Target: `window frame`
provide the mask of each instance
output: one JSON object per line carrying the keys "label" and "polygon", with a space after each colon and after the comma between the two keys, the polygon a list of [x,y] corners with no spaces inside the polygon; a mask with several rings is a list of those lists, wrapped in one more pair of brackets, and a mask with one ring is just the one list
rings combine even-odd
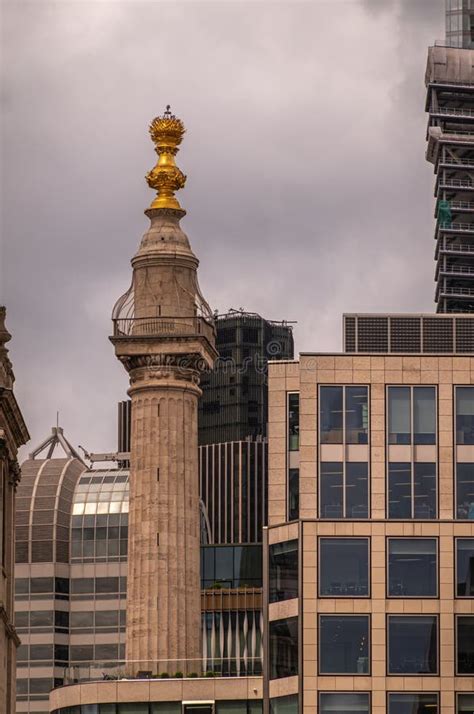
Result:
{"label": "window frame", "polygon": [[[440,549],[439,536],[408,536],[390,535],[385,537],[385,578],[386,582],[385,597],[389,600],[418,600],[423,599],[436,600],[440,600]],[[404,540],[436,540],[436,595],[389,595],[389,557],[390,553],[389,548],[389,540]],[[424,615],[429,613],[420,613]]]}
{"label": "window frame", "polygon": [[[371,385],[355,383],[325,383],[317,383],[317,393],[316,426],[318,456],[317,461],[317,518],[324,520],[335,520],[339,521],[354,520],[365,522],[370,521],[372,512],[371,485]],[[361,518],[342,516],[342,518],[326,518],[321,515],[321,467],[322,463],[340,463],[342,467],[342,481],[343,497],[342,501],[343,513],[346,513],[346,463],[367,463],[367,517]],[[344,458],[340,462],[321,461],[321,446],[332,446],[321,441],[321,389],[327,387],[340,387],[342,391],[342,424],[343,440],[341,444],[334,444],[342,447],[345,456],[347,446],[361,446],[367,448],[367,461],[348,461]],[[350,444],[346,442],[346,387],[358,387],[367,389],[367,444]]]}
{"label": "window frame", "polygon": [[[318,677],[372,677],[372,613],[340,612],[319,612],[317,622],[317,641],[318,673]],[[360,673],[341,672],[337,673],[333,672],[321,672],[321,617],[334,618],[356,618],[365,617],[368,621],[368,626],[367,630],[368,638],[368,672]]]}
{"label": "window frame", "polygon": [[[438,448],[439,442],[439,438],[438,434],[439,430],[439,392],[437,384],[392,384],[385,384],[385,417],[386,443],[387,447],[392,446],[403,446],[403,445],[390,443],[389,438],[390,434],[389,427],[389,406],[390,402],[389,397],[389,393],[390,389],[403,387],[410,390],[410,443],[404,445],[413,447],[418,446],[433,446]],[[435,429],[434,433],[435,439],[434,444],[415,444],[415,426],[414,391],[418,388],[429,388],[434,389],[435,413],[434,411],[435,421]]]}
{"label": "window frame", "polygon": [[422,690],[414,691],[408,691],[403,690],[393,691],[387,690],[386,695],[386,710],[387,714],[389,714],[390,710],[389,706],[390,704],[390,695],[435,695],[437,702],[437,714],[440,714],[440,691],[426,691]]}
{"label": "window frame", "polygon": [[453,474],[454,478],[453,499],[453,512],[454,520],[459,522],[466,523],[474,523],[474,519],[464,518],[460,518],[458,515],[458,465],[471,465],[474,470],[474,462],[472,463],[464,461],[458,461],[456,457],[456,452],[457,446],[453,444],[454,464]]}
{"label": "window frame", "polygon": [[461,618],[470,618],[474,621],[474,612],[468,613],[455,613],[454,616],[454,677],[474,677],[474,668],[473,672],[465,673],[460,673],[458,670],[459,653],[458,646],[458,620]]}
{"label": "window frame", "polygon": [[[361,600],[371,599],[372,585],[371,577],[372,567],[372,539],[370,535],[364,536],[349,536],[325,535],[323,536],[318,536],[317,543],[318,589],[318,593],[317,597],[324,600],[331,599],[348,599],[346,598]],[[321,594],[321,580],[320,576],[321,570],[321,541],[324,540],[347,540],[351,541],[356,540],[363,540],[367,541],[368,555],[368,595],[333,595],[335,594],[325,595]]]}
{"label": "window frame", "polygon": [[290,417],[289,419],[290,411],[290,396],[297,395],[298,397],[298,417],[300,416],[300,390],[290,390],[286,392],[286,437],[287,441],[286,448],[287,453],[298,453],[300,449],[300,434],[299,423],[300,419],[298,418],[298,445],[298,449],[294,449],[290,448]]}
{"label": "window frame", "polygon": [[474,594],[470,595],[458,595],[458,547],[457,545],[458,541],[467,540],[473,540],[473,551],[474,549],[474,534],[470,536],[454,536],[454,545],[453,549],[454,555],[454,599],[466,600],[470,600],[474,599]]}
{"label": "window frame", "polygon": [[322,711],[321,700],[321,695],[335,694],[340,695],[355,695],[353,694],[362,695],[367,695],[368,699],[368,714],[371,714],[372,710],[372,691],[356,690],[349,691],[345,690],[318,690],[318,711],[321,712]]}
{"label": "window frame", "polygon": [[[412,460],[403,462],[391,461],[387,458],[385,469],[386,473],[385,480],[385,512],[386,520],[390,522],[414,522],[418,523],[427,522],[436,522],[439,518],[439,501],[440,497],[439,488],[439,455],[438,446],[436,446],[437,452],[437,458],[435,462],[421,461],[417,461],[413,460],[413,447],[407,447],[412,449]],[[403,517],[399,518],[390,517],[389,512],[390,497],[389,478],[390,474],[389,469],[391,464],[403,464],[405,463],[411,466],[410,475],[411,511],[411,516],[408,518]],[[435,515],[431,518],[415,518],[415,464],[433,464],[435,468],[435,484],[436,488],[435,509]]]}
{"label": "window frame", "polygon": [[470,692],[464,691],[456,691],[455,694],[455,705],[456,709],[455,710],[455,714],[459,714],[459,700],[460,696],[472,694]]}
{"label": "window frame", "polygon": [[[385,655],[386,663],[386,677],[440,677],[440,613],[403,613],[393,612],[391,613],[386,613],[386,629],[385,627],[386,637]],[[436,623],[437,642],[436,653],[436,671],[433,673],[393,673],[389,671],[390,658],[389,660],[390,639],[389,620],[392,617],[398,617],[413,618],[417,617],[434,618]],[[417,693],[429,693],[423,691]],[[392,692],[395,693],[404,693],[406,692]]]}

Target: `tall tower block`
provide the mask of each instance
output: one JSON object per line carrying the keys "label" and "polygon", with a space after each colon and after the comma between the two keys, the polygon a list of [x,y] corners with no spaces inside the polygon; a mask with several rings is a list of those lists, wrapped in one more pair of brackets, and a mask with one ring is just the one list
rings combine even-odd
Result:
{"label": "tall tower block", "polygon": [[185,131],[184,124],[167,109],[163,115],[152,120],[150,132],[159,160],[146,177],[149,186],[158,192],[146,214],[151,222],[132,261],[133,275],[131,289],[114,305],[112,342],[116,355],[129,374],[132,409],[126,655],[130,670],[159,672],[194,671],[200,656],[201,629],[199,556],[200,552],[197,422],[200,372],[212,366],[216,357],[214,325],[210,308],[201,295],[197,279],[198,261],[179,222],[185,214],[174,194],[184,186],[186,178],[174,161]]}

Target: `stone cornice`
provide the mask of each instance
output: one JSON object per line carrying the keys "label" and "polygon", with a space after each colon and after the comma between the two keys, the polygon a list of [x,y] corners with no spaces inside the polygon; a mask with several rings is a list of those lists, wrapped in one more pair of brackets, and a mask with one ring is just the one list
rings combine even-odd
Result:
{"label": "stone cornice", "polygon": [[11,389],[0,386],[0,418],[2,415],[4,420],[0,419],[0,423],[4,422],[6,429],[2,435],[0,430],[0,439],[4,439],[12,457],[14,457],[18,448],[27,442],[30,438],[26,425],[15,397]]}
{"label": "stone cornice", "polygon": [[15,645],[18,647],[22,643],[16,632],[16,630],[13,624],[10,620],[7,612],[3,604],[4,603],[0,603],[0,620],[4,622],[7,638],[13,640]]}

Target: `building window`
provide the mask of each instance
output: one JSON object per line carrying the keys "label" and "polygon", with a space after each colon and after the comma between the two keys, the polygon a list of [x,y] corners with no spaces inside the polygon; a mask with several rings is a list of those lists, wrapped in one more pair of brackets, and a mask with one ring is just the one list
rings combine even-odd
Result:
{"label": "building window", "polygon": [[288,472],[288,520],[291,521],[299,519],[299,468],[290,468]]}
{"label": "building window", "polygon": [[288,451],[299,451],[299,393],[290,393],[288,396]]}
{"label": "building window", "polygon": [[436,443],[436,391],[434,387],[417,387],[393,386],[388,388],[388,443],[398,445],[431,445]]}
{"label": "building window", "polygon": [[388,463],[388,518],[405,520],[412,519],[426,520],[435,519],[437,514],[437,489],[436,464],[417,462],[412,464],[408,462],[394,463]]}
{"label": "building window", "polygon": [[270,699],[270,714],[298,714],[298,694],[285,696]]}
{"label": "building window", "polygon": [[321,386],[320,391],[320,442],[330,444],[368,444],[368,388],[364,386]]}
{"label": "building window", "polygon": [[369,595],[369,538],[319,538],[319,597],[364,597]]}
{"label": "building window", "polygon": [[437,565],[437,540],[433,538],[388,538],[388,597],[437,597],[438,570]]}
{"label": "building window", "polygon": [[468,386],[457,386],[456,390],[456,445],[474,445],[474,387]]}
{"label": "building window", "polygon": [[462,675],[470,675],[474,674],[474,616],[459,616],[457,619],[457,674]]}
{"label": "building window", "polygon": [[269,642],[270,678],[273,679],[293,676],[298,674],[298,618],[294,617],[270,622],[269,629]]}
{"label": "building window", "polygon": [[286,542],[269,545],[269,598],[270,602],[275,602],[294,598],[298,597],[298,541],[294,540]]}
{"label": "building window", "polygon": [[434,693],[427,694],[409,693],[389,693],[388,698],[388,714],[438,714],[438,695]]}
{"label": "building window", "polygon": [[458,597],[474,597],[474,538],[458,538],[456,541],[456,576],[457,586],[456,593]]}
{"label": "building window", "polygon": [[261,545],[214,546],[213,545],[201,546],[201,588],[217,588],[262,587],[262,578]]}
{"label": "building window", "polygon": [[321,615],[319,619],[319,674],[369,674],[370,669],[369,656],[370,649],[369,640],[369,616],[350,615],[344,616]]}
{"label": "building window", "polygon": [[474,714],[474,694],[458,694],[457,701],[457,714]]}
{"label": "building window", "polygon": [[458,463],[456,467],[456,518],[464,520],[474,520],[474,463]]}
{"label": "building window", "polygon": [[320,714],[350,714],[354,713],[365,714],[370,714],[370,699],[368,693],[320,693],[319,698],[319,710]]}
{"label": "building window", "polygon": [[320,462],[320,518],[337,519],[347,518],[356,519],[368,519],[368,464],[363,462]]}
{"label": "building window", "polygon": [[436,674],[438,665],[438,624],[436,616],[408,616],[388,616],[388,674]]}

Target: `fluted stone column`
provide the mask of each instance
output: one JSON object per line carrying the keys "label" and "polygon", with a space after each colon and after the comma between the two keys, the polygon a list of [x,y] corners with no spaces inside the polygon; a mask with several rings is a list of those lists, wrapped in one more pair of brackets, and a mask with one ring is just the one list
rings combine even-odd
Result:
{"label": "fluted stone column", "polygon": [[185,127],[168,111],[153,121],[150,129],[159,157],[157,165],[147,176],[148,183],[159,193],[146,213],[151,223],[132,262],[133,278],[131,290],[117,302],[114,312],[114,334],[111,338],[117,356],[129,373],[132,422],[131,438],[126,649],[127,669],[132,675],[142,671],[175,673],[199,671],[201,648],[200,573],[200,531],[197,420],[200,372],[212,365],[216,357],[214,328],[211,311],[200,294],[197,281],[198,261],[179,222],[185,214],[173,194],[184,184],[185,177],[175,165],[174,158]]}

